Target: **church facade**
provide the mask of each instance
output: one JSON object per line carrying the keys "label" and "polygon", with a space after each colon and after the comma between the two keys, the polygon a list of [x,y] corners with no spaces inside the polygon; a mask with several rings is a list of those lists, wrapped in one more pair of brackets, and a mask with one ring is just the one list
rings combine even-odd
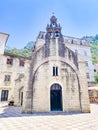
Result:
{"label": "church facade", "polygon": [[31,63],[30,68],[30,72],[28,85],[24,93],[24,102],[22,107],[23,109],[21,110],[25,113],[38,112],[62,111],[65,112],[77,111],[84,112],[90,112],[89,100],[88,95],[88,90],[87,88],[88,86],[85,73],[85,63],[82,61],[78,61],[78,57],[77,52],[74,52],[64,44],[64,38],[61,32],[61,28],[60,24],[57,24],[57,20],[55,16],[52,16],[50,20],[50,24],[47,25],[46,30],[45,39],[45,43],[42,45],[38,43],[40,42],[36,42],[33,48]]}
{"label": "church facade", "polygon": [[[57,19],[54,15],[50,19],[50,24],[48,24],[46,28],[46,32],[40,32],[32,49],[32,54],[31,59],[29,59],[15,55],[9,54],[5,52],[1,52],[0,57],[1,62],[0,67],[0,75],[1,79],[0,86],[0,97],[1,101],[14,101],[15,106],[22,106],[22,113],[43,112],[59,111],[66,112],[73,112],[71,111],[80,112],[90,112],[90,109],[88,93],[88,82],[94,82],[93,75],[93,68],[91,56],[90,47],[88,43],[85,39],[80,39],[66,36],[62,35],[61,28],[60,24],[57,23]],[[2,45],[1,50],[3,50],[5,44],[8,37],[8,34],[1,34],[1,39]],[[6,41],[2,41],[3,38]]]}

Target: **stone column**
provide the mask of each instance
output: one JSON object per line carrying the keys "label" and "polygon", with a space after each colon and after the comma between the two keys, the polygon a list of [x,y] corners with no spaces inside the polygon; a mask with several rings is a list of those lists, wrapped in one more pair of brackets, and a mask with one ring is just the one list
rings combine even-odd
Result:
{"label": "stone column", "polygon": [[29,89],[25,91],[24,94],[23,99],[24,101],[23,102],[22,113],[32,113],[32,90]]}
{"label": "stone column", "polygon": [[20,85],[20,81],[16,80],[18,81],[15,81],[14,94],[14,104],[15,106],[19,106],[20,105],[19,102],[19,91]]}
{"label": "stone column", "polygon": [[36,55],[36,52],[33,52],[31,61],[30,68],[29,67],[26,77],[27,75],[28,80],[26,79],[25,83],[26,85],[24,89],[23,103],[22,112],[25,113],[32,113],[33,103],[33,91],[34,77],[34,71],[33,73],[35,59]]}

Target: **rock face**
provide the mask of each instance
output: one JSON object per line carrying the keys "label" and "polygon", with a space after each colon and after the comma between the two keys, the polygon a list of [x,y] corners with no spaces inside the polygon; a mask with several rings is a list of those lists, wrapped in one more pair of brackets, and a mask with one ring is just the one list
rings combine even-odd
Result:
{"label": "rock face", "polygon": [[37,39],[32,51],[32,57],[30,66],[29,79],[26,83],[24,91],[23,102],[22,110],[24,113],[41,112],[59,111],[68,112],[76,111],[85,112],[90,112],[88,93],[87,86],[88,88],[87,80],[85,72],[86,68],[85,67],[85,62],[81,60],[82,61],[78,61],[78,57],[77,52],[75,52],[71,50],[64,44],[64,40],[63,36],[61,32],[61,28],[60,24],[57,24],[57,18],[53,15],[50,20],[50,24],[48,24],[46,28],[45,39],[45,44],[40,44],[44,41],[40,39]]}

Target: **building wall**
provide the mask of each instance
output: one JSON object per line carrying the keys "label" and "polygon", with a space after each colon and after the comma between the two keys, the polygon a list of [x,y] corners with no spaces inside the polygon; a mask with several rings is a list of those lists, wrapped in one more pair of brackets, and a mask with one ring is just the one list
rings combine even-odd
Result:
{"label": "building wall", "polygon": [[[25,87],[25,81],[28,80],[27,74],[28,76],[29,71],[28,71],[30,63],[29,60],[23,59],[25,58],[17,57],[16,57],[12,55],[4,54],[5,55],[0,55],[0,94],[1,92],[2,94],[2,90],[9,90],[8,98],[7,102],[8,101],[14,100],[15,104],[16,105],[20,105],[19,96],[19,89],[22,89],[20,88]],[[11,59],[9,58],[13,59],[13,63],[12,65],[8,64],[7,63],[7,59]],[[5,81],[5,75],[10,75],[10,81]],[[20,60],[24,61],[24,66],[20,66]],[[0,102],[1,100],[1,94],[0,95]]]}
{"label": "building wall", "polygon": [[86,68],[86,75],[88,72],[89,76],[90,77],[87,77],[88,82],[94,82],[94,67],[92,63],[92,58],[91,53],[90,46],[84,46],[77,44],[78,45],[75,44],[65,43],[67,47],[68,47],[74,51],[74,52],[77,51],[78,55],[78,60],[82,60],[80,59],[84,60]]}
{"label": "building wall", "polygon": [[4,49],[9,35],[4,33],[0,33],[0,54],[4,54]]}
{"label": "building wall", "polygon": [[[51,86],[56,83],[61,85],[62,89],[62,97],[63,111],[67,112],[70,111],[81,111],[80,107],[79,94],[78,81],[75,73],[72,68],[65,63],[63,62],[52,60],[54,61],[50,61],[40,66],[37,70],[35,76],[34,88],[33,103],[33,112],[47,112],[51,111],[50,108],[50,103],[51,105],[50,98],[50,94]],[[53,66],[58,66],[58,76],[53,76]],[[65,69],[67,66],[67,72],[61,69],[64,67]]]}
{"label": "building wall", "polygon": [[[72,52],[69,48],[67,51],[64,52],[66,53],[64,57],[59,56],[59,46],[58,39],[54,39],[56,40],[50,40],[49,46],[50,50],[50,53],[48,57],[45,57],[45,44],[39,49],[35,49],[35,51],[32,55],[32,62],[30,72],[32,72],[32,75],[30,75],[30,79],[32,79],[28,81],[33,83],[31,85],[30,83],[25,92],[24,103],[22,109],[24,113],[39,112],[49,112],[51,111],[50,106],[50,91],[51,85],[53,85],[55,83],[60,84],[60,85],[62,88],[62,97],[63,111],[66,112],[75,111],[90,112],[89,102],[88,93],[87,87],[88,87],[85,71],[86,70],[85,65],[85,64],[83,61],[79,62],[79,68],[76,67],[78,66],[74,63],[73,56],[69,58],[69,51],[72,56]],[[53,76],[53,66],[57,66],[58,68],[58,76]],[[61,50],[61,54],[62,52],[64,50]]]}

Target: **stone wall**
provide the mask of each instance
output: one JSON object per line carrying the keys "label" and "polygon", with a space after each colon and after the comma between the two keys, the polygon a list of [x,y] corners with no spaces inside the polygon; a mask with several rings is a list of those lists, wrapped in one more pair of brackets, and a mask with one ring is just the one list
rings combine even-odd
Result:
{"label": "stone wall", "polygon": [[[14,100],[16,106],[19,106],[20,104],[19,94],[19,90],[21,91],[22,88],[26,86],[25,82],[28,81],[28,77],[30,62],[28,59],[25,59],[21,57],[16,57],[13,55],[3,54],[5,55],[0,55],[0,69],[1,67],[0,72],[0,94],[2,91],[3,90],[9,90],[8,101],[13,100]],[[11,65],[12,64],[7,64],[7,58],[11,59],[9,58],[13,59],[13,64]],[[5,75],[10,75],[10,81],[5,81]],[[20,59],[24,61],[24,66],[20,66]],[[0,95],[0,102],[1,100],[1,94]]]}
{"label": "stone wall", "polygon": [[[38,49],[35,49],[35,52],[33,52],[32,57],[32,61],[30,71],[29,83],[26,89],[25,93],[26,93],[24,97],[23,112],[27,113],[36,112],[50,112],[51,110],[50,104],[51,106],[50,99],[51,95],[50,94],[50,89],[53,84],[59,84],[62,88],[62,100],[63,112],[79,111],[86,112],[90,112],[88,99],[87,82],[85,72],[85,64],[84,62],[80,62],[78,67],[77,55],[68,48],[67,49],[68,50],[63,52],[66,54],[59,56],[59,46],[58,39],[50,39],[50,43],[46,43],[49,44],[47,49],[50,49],[48,57],[45,57],[45,45]],[[58,76],[53,76],[53,67],[58,67]],[[63,49],[67,50],[65,49],[67,48],[63,48]]]}
{"label": "stone wall", "polygon": [[[47,112],[51,111],[50,108],[50,89],[52,84],[57,83],[61,85],[62,89],[62,97],[63,111],[67,112],[72,111],[81,111],[80,106],[79,95],[78,80],[76,74],[72,68],[68,65],[66,63],[54,60],[49,60],[49,62],[45,63],[38,68],[35,75],[35,80],[33,89],[33,112]],[[53,66],[58,66],[58,76],[53,76]]]}
{"label": "stone wall", "polygon": [[7,40],[9,35],[4,33],[0,33],[0,54],[4,54],[4,51]]}
{"label": "stone wall", "polygon": [[90,46],[83,46],[79,44],[74,44],[66,43],[66,46],[71,49],[71,50],[75,52],[76,50],[77,52],[79,61],[80,60],[82,59],[85,63],[86,70],[85,73],[89,73],[89,78],[87,79],[89,83],[90,82],[94,82],[94,67],[92,63],[92,57],[91,53]]}

